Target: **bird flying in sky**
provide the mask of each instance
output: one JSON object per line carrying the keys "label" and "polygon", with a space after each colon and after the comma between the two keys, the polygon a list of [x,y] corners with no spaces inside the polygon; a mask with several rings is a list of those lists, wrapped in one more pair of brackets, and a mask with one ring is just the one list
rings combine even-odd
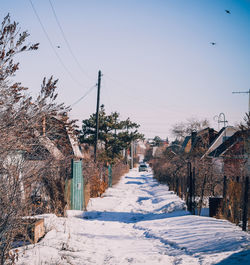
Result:
{"label": "bird flying in sky", "polygon": [[231,14],[230,10],[226,10],[224,11],[228,14]]}

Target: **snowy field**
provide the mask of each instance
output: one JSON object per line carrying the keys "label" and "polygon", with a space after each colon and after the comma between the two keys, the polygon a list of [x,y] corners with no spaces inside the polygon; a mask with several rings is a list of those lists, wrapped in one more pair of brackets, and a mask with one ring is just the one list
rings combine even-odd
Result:
{"label": "snowy field", "polygon": [[190,215],[185,209],[185,203],[165,186],[157,183],[152,177],[151,173],[140,173],[134,169],[124,176],[116,186],[108,189],[102,197],[91,199],[87,212],[69,211],[67,218],[59,218],[53,215],[44,215],[47,233],[45,237],[37,244],[19,249],[19,259],[18,264],[75,264],[83,265],[88,264],[145,264],[150,265],[159,264],[217,264],[221,265],[250,264],[250,249],[249,245],[250,239],[249,235],[238,227],[228,221]]}

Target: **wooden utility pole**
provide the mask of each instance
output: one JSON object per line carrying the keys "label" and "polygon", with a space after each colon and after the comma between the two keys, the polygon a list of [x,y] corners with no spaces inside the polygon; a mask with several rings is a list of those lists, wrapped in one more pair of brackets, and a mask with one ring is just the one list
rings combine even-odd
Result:
{"label": "wooden utility pole", "polygon": [[134,151],[133,140],[131,143],[131,169],[133,169],[134,165],[133,157],[134,153]]}
{"label": "wooden utility pole", "polygon": [[95,138],[94,155],[94,162],[96,162],[97,148],[98,143],[99,127],[99,112],[100,96],[101,79],[101,77],[102,75],[100,70],[99,69],[98,76],[97,93],[97,97],[96,114],[96,123]]}

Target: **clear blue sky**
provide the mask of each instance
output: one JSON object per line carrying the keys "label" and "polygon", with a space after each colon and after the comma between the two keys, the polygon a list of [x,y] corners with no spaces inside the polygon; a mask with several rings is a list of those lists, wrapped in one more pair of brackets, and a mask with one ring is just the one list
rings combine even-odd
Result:
{"label": "clear blue sky", "polygon": [[[22,29],[30,33],[29,41],[41,43],[39,51],[22,54],[17,59],[21,64],[16,80],[31,88],[32,95],[37,95],[43,77],[52,75],[58,79],[59,100],[69,105],[85,94],[88,89],[97,82],[97,73],[99,69],[103,72],[101,98],[101,103],[105,104],[107,111],[119,111],[122,118],[131,117],[132,120],[141,124],[141,130],[148,138],[157,135],[165,138],[170,135],[169,129],[176,123],[191,117],[208,118],[216,129],[218,125],[213,121],[213,117],[223,111],[231,125],[241,121],[248,108],[248,94],[233,95],[231,91],[247,91],[250,87],[250,1],[242,0],[107,0],[51,0],[66,37],[82,68],[80,69],[70,53],[61,33],[48,0],[32,0],[56,52],[74,77],[70,76],[61,64],[50,45],[28,0],[0,0],[0,15],[1,19],[9,12],[14,20],[18,21]],[[85,119],[95,111],[96,91],[93,90],[84,100],[74,106],[71,114],[72,118]],[[226,14],[225,9],[230,10],[231,14]],[[217,42],[213,47],[209,42]]]}

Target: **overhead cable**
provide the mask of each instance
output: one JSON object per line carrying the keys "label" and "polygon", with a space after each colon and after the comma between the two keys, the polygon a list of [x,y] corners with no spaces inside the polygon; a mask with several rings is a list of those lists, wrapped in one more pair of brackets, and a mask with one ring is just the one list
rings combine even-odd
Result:
{"label": "overhead cable", "polygon": [[75,62],[81,70],[86,77],[88,77],[88,79],[93,80],[88,74],[82,67],[78,60],[74,54],[70,44],[66,37],[66,36],[59,20],[54,7],[51,0],[49,0],[50,5],[53,12],[53,14],[57,23],[58,26],[61,32],[63,38],[66,44],[69,51]]}
{"label": "overhead cable", "polygon": [[33,0],[29,0],[29,1],[36,16],[47,39],[51,47],[57,58],[61,64],[64,69],[75,83],[76,83],[80,86],[83,86],[83,84],[77,80],[75,78],[68,68],[66,66],[57,52],[47,32],[38,14],[32,1]]}
{"label": "overhead cable", "polygon": [[72,104],[69,106],[71,107],[77,104],[78,103],[88,95],[97,85],[95,84],[94,86],[90,87],[88,91],[86,91],[86,93],[76,101]]}

